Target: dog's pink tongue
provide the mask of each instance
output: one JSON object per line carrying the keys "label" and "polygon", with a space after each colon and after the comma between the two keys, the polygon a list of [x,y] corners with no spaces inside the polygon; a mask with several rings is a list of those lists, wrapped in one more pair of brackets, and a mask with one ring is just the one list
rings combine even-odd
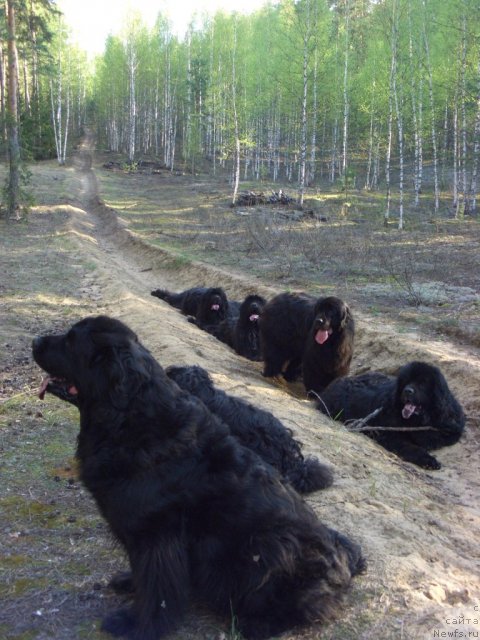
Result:
{"label": "dog's pink tongue", "polygon": [[38,397],[42,400],[43,400],[46,392],[47,387],[51,379],[49,375],[42,380],[38,394]]}
{"label": "dog's pink tongue", "polygon": [[214,304],[211,306],[211,310],[218,311],[220,307],[219,306],[218,304]]}
{"label": "dog's pink tongue", "polygon": [[258,314],[252,314],[249,318],[250,321],[253,322],[258,320],[259,316]]}
{"label": "dog's pink tongue", "polygon": [[318,344],[322,344],[327,341],[330,335],[328,331],[324,330],[318,330],[316,334],[315,335],[315,340]]}
{"label": "dog's pink tongue", "polygon": [[416,405],[415,405],[411,403],[406,403],[403,408],[402,411],[402,417],[405,419],[409,419],[414,413],[416,409]]}

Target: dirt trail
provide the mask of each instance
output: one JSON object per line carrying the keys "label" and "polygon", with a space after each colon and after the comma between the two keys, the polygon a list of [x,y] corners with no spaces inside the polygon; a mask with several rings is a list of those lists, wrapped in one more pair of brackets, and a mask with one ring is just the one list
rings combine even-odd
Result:
{"label": "dirt trail", "polygon": [[[395,328],[357,313],[358,333],[354,371],[373,369],[392,370],[411,359],[423,359],[439,364],[469,416],[467,434],[460,443],[437,454],[444,467],[438,472],[424,472],[383,451],[364,436],[351,433],[320,415],[307,400],[291,396],[286,388],[262,379],[260,365],[240,358],[216,340],[187,322],[178,312],[150,295],[152,288],[165,287],[177,290],[203,283],[223,285],[229,296],[239,299],[252,290],[247,281],[231,273],[204,265],[178,267],[171,255],[142,244],[115,213],[104,206],[98,198],[96,181],[86,154],[78,161],[79,208],[72,210],[69,227],[83,254],[96,262],[97,270],[84,281],[83,287],[100,297],[107,312],[131,326],[164,367],[173,363],[198,364],[208,369],[218,386],[273,412],[303,440],[305,452],[314,453],[334,467],[336,481],[331,489],[315,494],[309,499],[322,520],[359,540],[369,561],[369,573],[357,580],[345,606],[344,618],[323,631],[321,638],[391,638],[480,637],[480,473],[478,464],[480,399],[480,364],[477,352],[446,341],[429,341],[417,333],[399,334]],[[256,286],[255,290],[270,296],[276,289]],[[297,637],[319,638],[318,628]],[[457,631],[457,636],[438,635]]]}

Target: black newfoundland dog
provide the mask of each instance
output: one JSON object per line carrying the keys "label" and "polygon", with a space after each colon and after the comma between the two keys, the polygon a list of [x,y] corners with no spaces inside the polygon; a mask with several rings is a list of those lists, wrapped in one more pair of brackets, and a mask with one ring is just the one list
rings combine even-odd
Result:
{"label": "black newfoundland dog", "polygon": [[[380,412],[368,421],[367,426],[378,426],[394,428],[391,430],[368,430],[364,432],[387,449],[395,453],[405,460],[427,469],[438,469],[442,466],[428,451],[455,444],[461,437],[465,424],[465,415],[460,405],[451,392],[443,375],[438,368],[427,363],[414,361],[403,366],[395,378],[378,372],[374,372],[334,380],[321,394],[317,407],[334,419],[344,422],[365,418],[381,407]],[[428,426],[432,429],[418,429]]]}
{"label": "black newfoundland dog", "polygon": [[251,404],[240,398],[234,397],[215,387],[207,371],[199,366],[173,366],[166,369],[167,376],[173,380],[183,389],[198,397],[208,408],[213,413],[229,426],[231,432],[242,444],[261,456],[262,459],[276,468],[284,478],[288,480],[299,493],[308,493],[329,487],[334,480],[331,471],[314,457],[304,457],[301,451],[301,444],[293,438],[291,430],[287,428],[274,415]]}
{"label": "black newfoundland dog", "polygon": [[132,575],[115,583],[117,587],[130,592],[134,602],[104,618],[102,630],[136,640],[155,640],[177,628],[192,597],[226,618],[234,616],[238,630],[247,638],[258,639],[272,637],[294,627],[329,619],[336,612],[343,592],[364,565],[359,547],[341,534],[321,524],[314,513],[287,482],[283,482],[277,471],[233,437],[228,429],[200,400],[175,384],[127,326],[112,318],[100,316],[81,320],[65,334],[37,337],[32,344],[35,361],[50,375],[42,386],[42,392],[64,388],[64,396],[74,395],[80,411],[80,430],[76,452],[81,479],[96,501],[111,530],[128,555]]}
{"label": "black newfoundland dog", "polygon": [[260,322],[261,345],[264,363],[263,376],[272,377],[282,373],[286,381],[292,382],[302,373],[306,391],[320,392],[334,379],[348,374],[353,354],[354,332],[354,321],[348,305],[337,297],[316,298],[304,293],[290,293],[286,292],[276,296],[268,302],[263,311]]}
{"label": "black newfoundland dog", "polygon": [[151,295],[165,301],[172,306],[180,310],[183,314],[194,318],[194,323],[203,328],[205,325],[216,325],[229,316],[229,303],[224,290],[219,287],[195,287],[178,293],[171,292],[163,289],[158,289],[151,292]]}
{"label": "black newfoundland dog", "polygon": [[262,359],[260,347],[259,326],[259,319],[266,302],[264,298],[256,294],[252,294],[247,296],[241,304],[239,304],[238,313],[234,313],[218,324],[210,327],[203,327],[204,329],[229,346],[238,354],[253,361],[259,361]]}

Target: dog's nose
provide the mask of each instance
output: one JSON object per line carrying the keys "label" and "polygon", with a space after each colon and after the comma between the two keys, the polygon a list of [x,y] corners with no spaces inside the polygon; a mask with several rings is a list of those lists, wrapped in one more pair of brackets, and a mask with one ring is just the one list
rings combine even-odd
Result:
{"label": "dog's nose", "polygon": [[35,337],[32,341],[32,349],[35,350],[39,348],[41,343],[41,337]]}

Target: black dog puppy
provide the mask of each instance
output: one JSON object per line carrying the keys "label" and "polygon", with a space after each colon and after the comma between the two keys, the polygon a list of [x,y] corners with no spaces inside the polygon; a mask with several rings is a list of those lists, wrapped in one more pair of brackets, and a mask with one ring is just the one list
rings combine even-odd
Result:
{"label": "black dog puppy", "polygon": [[[378,372],[373,372],[335,380],[322,392],[317,406],[321,411],[342,422],[346,422],[367,417],[377,409],[382,408],[380,412],[368,421],[368,426],[372,426],[372,430],[365,431],[366,435],[374,439],[385,448],[395,453],[405,460],[427,469],[438,469],[442,466],[428,451],[455,444],[461,437],[465,424],[465,415],[459,403],[451,392],[443,375],[438,368],[427,363],[414,361],[402,367],[395,378]],[[407,430],[375,430],[374,426],[398,428]],[[428,430],[418,430],[418,427],[432,427]]]}
{"label": "black dog puppy", "polygon": [[334,379],[348,374],[353,354],[354,332],[354,321],[349,307],[338,297],[315,298],[304,293],[290,293],[286,292],[276,296],[264,307],[260,322],[261,345],[264,362],[264,376],[271,377],[282,373],[286,381],[293,381],[302,373],[306,391],[320,392],[324,388]]}
{"label": "black dog puppy", "polygon": [[207,407],[214,414],[229,426],[231,433],[244,445],[259,455],[264,460],[276,468],[283,477],[287,479],[298,492],[307,493],[328,487],[333,483],[332,472],[315,457],[304,458],[301,451],[301,444],[293,438],[291,430],[287,428],[271,413],[254,406],[240,398],[234,397],[215,387],[207,371],[198,366],[172,366],[166,369],[167,375],[183,389],[198,397]]}
{"label": "black dog puppy", "polygon": [[[102,315],[77,322],[67,333],[35,338],[32,351],[37,364],[55,379],[54,387],[63,386],[67,395],[75,395],[80,412],[80,430],[76,452],[82,481],[93,496],[110,529],[125,550],[130,561],[133,604],[106,617],[102,630],[135,640],[155,640],[179,626],[191,596],[224,617],[235,616],[238,630],[248,639],[270,638],[296,626],[328,620],[338,608],[342,593],[365,564],[358,547],[344,536],[321,524],[313,511],[288,484],[283,482],[275,469],[237,441],[227,428],[200,400],[177,386],[127,326],[114,319]],[[42,385],[42,392],[49,391],[49,381]]]}
{"label": "black dog puppy", "polygon": [[251,294],[246,297],[239,307],[238,314],[230,315],[224,320],[216,325],[203,327],[204,329],[229,346],[238,354],[253,361],[258,361],[262,359],[260,349],[259,326],[259,319],[266,302],[263,297],[255,294]]}
{"label": "black dog puppy", "polygon": [[163,289],[158,289],[151,292],[152,296],[157,297],[165,301],[172,306],[180,310],[183,314],[194,318],[193,322],[202,327],[206,325],[216,325],[227,317],[229,312],[229,303],[224,290],[219,287],[195,287],[178,293],[171,292]]}

